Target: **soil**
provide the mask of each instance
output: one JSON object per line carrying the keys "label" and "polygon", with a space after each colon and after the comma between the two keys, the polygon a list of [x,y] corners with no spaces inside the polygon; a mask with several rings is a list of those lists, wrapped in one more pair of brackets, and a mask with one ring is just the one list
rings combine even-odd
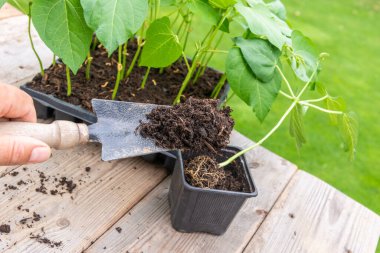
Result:
{"label": "soil", "polygon": [[[25,85],[43,93],[49,94],[75,105],[79,105],[86,109],[92,111],[91,98],[107,99],[111,99],[117,72],[117,53],[115,53],[109,58],[105,49],[100,44],[97,49],[92,52],[91,77],[89,81],[85,77],[86,63],[82,66],[76,75],[71,74],[72,84],[72,95],[67,97],[66,77],[65,66],[59,62],[54,66],[50,66],[45,72],[44,78],[39,74],[30,82]],[[163,73],[159,74],[159,69],[151,69],[145,89],[140,89],[142,80],[146,71],[146,67],[138,67],[137,64],[129,77],[121,82],[118,91],[117,100],[124,101],[139,102],[166,105],[170,105],[174,100],[187,73],[187,68],[182,59],[170,66],[164,69]],[[191,96],[199,98],[209,98],[215,86],[221,77],[220,73],[212,69],[208,68],[203,76],[199,78],[195,84],[190,84],[184,94],[183,100]],[[127,68],[129,67],[137,47],[135,40],[128,44]]]}
{"label": "soil", "polygon": [[6,234],[10,233],[11,230],[9,225],[7,224],[3,224],[1,225],[0,226],[0,233],[6,233]]}
{"label": "soil", "polygon": [[51,247],[52,248],[57,248],[61,246],[62,246],[62,241],[53,241],[47,238],[42,235],[37,234],[39,235],[30,234],[30,238],[33,239],[34,239],[38,242],[42,244],[45,244]]}
{"label": "soil", "polygon": [[199,151],[210,151],[214,153],[221,148],[225,147],[229,142],[229,138],[234,125],[234,121],[230,116],[231,110],[228,106],[218,110],[218,101],[211,99],[197,99],[191,97],[182,103],[172,107],[158,107],[154,109],[146,116],[149,121],[141,123],[136,130],[145,138],[150,138],[154,140],[156,145],[164,148]]}
{"label": "soil", "polygon": [[240,192],[251,192],[250,186],[244,172],[243,165],[237,160],[226,166],[221,168],[218,167],[218,163],[226,160],[229,156],[221,151],[217,154],[207,155],[201,155],[194,153],[184,153],[184,162],[185,178],[188,183],[193,186],[202,188],[224,190]]}

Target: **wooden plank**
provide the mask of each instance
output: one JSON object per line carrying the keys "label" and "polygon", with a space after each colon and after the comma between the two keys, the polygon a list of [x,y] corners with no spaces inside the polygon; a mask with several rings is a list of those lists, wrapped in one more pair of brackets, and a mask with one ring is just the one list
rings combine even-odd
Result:
{"label": "wooden plank", "polygon": [[[34,75],[39,72],[39,64],[30,46],[27,31],[28,18],[24,14],[23,16],[19,16],[0,20],[0,64],[0,81],[7,83],[12,83]],[[32,35],[35,47],[40,56],[45,68],[49,66],[51,63],[53,55],[41,40],[34,28],[32,31]]]}
{"label": "wooden plank", "polygon": [[16,16],[24,15],[22,13],[15,8],[9,4],[7,3],[6,2],[2,8],[0,8],[0,20]]}
{"label": "wooden plank", "polygon": [[295,176],[255,235],[246,248],[244,252],[264,252],[268,253],[287,252],[342,252],[346,253],[375,252],[380,233],[380,221],[379,216],[343,194],[327,184],[305,172],[299,171]]}
{"label": "wooden plank", "polygon": [[[241,252],[276,201],[279,196],[292,176],[296,172],[296,167],[292,164],[263,148],[259,148],[250,152],[247,156],[249,165],[259,192],[258,198],[249,199],[242,208],[226,233],[222,236],[215,236],[202,233],[187,234],[177,232],[171,227],[167,194],[169,182],[165,181],[156,189],[152,192],[133,209],[130,214],[127,214],[121,219],[86,251],[91,252],[143,252]],[[246,146],[253,143],[245,137],[234,131],[231,141],[234,146]],[[115,233],[115,227],[122,227],[122,234]]]}
{"label": "wooden plank", "polygon": [[[0,179],[0,193],[4,192],[0,201],[1,208],[0,213],[1,223],[11,224],[11,234],[0,234],[0,251],[15,252],[80,252],[86,248],[126,213],[141,199],[164,179],[167,174],[166,170],[157,166],[148,163],[139,158],[133,159],[127,159],[111,162],[100,162],[100,145],[88,145],[68,151],[55,151],[52,159],[42,164],[28,166],[27,172],[20,167],[13,171],[19,172],[17,176],[6,175]],[[45,183],[48,190],[53,189],[57,183],[52,178],[64,176],[78,184],[72,194],[67,193],[60,195],[43,194],[35,191],[41,183],[38,171],[44,172],[49,181]],[[35,235],[39,234],[53,241],[62,241],[61,247],[51,248],[47,245],[39,243],[35,240],[30,238],[31,233]],[[34,211],[42,217],[39,221],[35,221],[30,228],[20,222],[24,218],[30,217]],[[10,185],[19,187],[15,190],[5,189]],[[27,184],[17,185],[20,180],[24,180]],[[91,167],[90,173],[84,170],[87,166]],[[29,208],[30,212],[22,211],[25,208]],[[22,204],[21,211],[16,208]]]}

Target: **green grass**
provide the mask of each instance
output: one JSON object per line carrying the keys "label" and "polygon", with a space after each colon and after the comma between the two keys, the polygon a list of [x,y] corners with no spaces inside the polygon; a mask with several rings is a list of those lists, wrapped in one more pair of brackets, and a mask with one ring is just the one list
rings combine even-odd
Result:
{"label": "green grass", "polygon": [[[283,0],[287,7],[289,23],[296,29],[300,30],[312,39],[318,49],[322,52],[327,52],[331,55],[324,63],[320,78],[331,94],[341,96],[346,100],[348,109],[356,112],[360,120],[360,127],[359,140],[356,160],[352,162],[348,161],[348,156],[342,150],[339,132],[329,122],[328,116],[317,111],[311,110],[307,113],[305,126],[307,138],[307,144],[298,153],[293,139],[288,135],[288,124],[282,126],[263,146],[293,162],[300,168],[320,178],[374,211],[380,214],[380,172],[379,168],[380,142],[380,92],[379,88],[380,82],[380,3],[376,0],[342,0],[338,1],[322,0],[309,1],[299,0]],[[261,124],[254,118],[250,108],[236,97],[229,102],[234,111],[233,115],[236,120],[236,129],[253,140],[258,140],[272,128],[287,107],[289,102],[282,98],[277,100],[265,122]],[[205,26],[199,20],[194,27],[192,34],[192,42],[199,40]],[[219,69],[224,69],[224,55],[217,55],[210,64]],[[225,38],[222,48],[227,48],[231,43],[229,38]]]}

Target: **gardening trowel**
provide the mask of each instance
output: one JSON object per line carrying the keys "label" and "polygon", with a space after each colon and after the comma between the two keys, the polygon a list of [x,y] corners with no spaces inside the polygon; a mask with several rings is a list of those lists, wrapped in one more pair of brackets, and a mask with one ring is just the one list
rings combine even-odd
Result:
{"label": "gardening trowel", "polygon": [[98,142],[102,143],[102,160],[106,161],[149,154],[162,151],[167,151],[167,149],[161,148],[155,145],[154,141],[142,137],[136,130],[142,120],[146,120],[146,114],[152,111],[158,105],[149,104],[93,99],[92,104],[94,110],[97,116],[97,123],[90,125],[74,123],[69,121],[55,121],[49,124],[18,122],[0,122],[0,135],[8,135],[29,136],[41,140],[53,148],[58,149],[66,149],[90,142]]}

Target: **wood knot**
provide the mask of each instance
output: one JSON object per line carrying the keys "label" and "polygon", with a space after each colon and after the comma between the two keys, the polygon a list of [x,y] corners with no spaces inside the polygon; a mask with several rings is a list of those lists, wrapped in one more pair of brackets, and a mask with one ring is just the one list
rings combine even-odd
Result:
{"label": "wood knot", "polygon": [[266,216],[268,213],[269,212],[261,209],[257,209],[256,212],[259,216],[260,215]]}
{"label": "wood knot", "polygon": [[61,218],[57,220],[56,225],[61,228],[65,228],[69,226],[70,225],[70,221],[68,219],[64,218]]}
{"label": "wood knot", "polygon": [[257,162],[253,162],[252,161],[251,166],[253,169],[256,169],[261,165]]}

